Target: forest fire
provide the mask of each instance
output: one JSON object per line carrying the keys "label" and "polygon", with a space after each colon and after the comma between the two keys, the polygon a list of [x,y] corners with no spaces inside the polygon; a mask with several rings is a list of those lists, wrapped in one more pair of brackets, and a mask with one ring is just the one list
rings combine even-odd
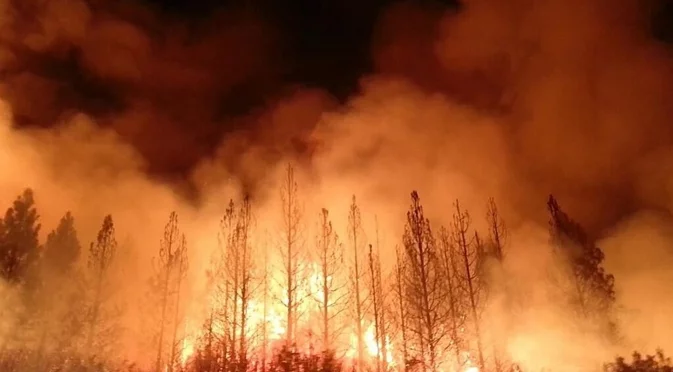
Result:
{"label": "forest fire", "polygon": [[0,372],[670,372],[672,363],[658,347],[673,346],[673,250],[673,104],[673,33],[653,32],[659,0],[437,1],[314,2],[305,9],[327,19],[286,13],[295,2],[209,2],[214,8],[180,12],[166,1],[0,0],[0,204],[6,208],[0,216]]}

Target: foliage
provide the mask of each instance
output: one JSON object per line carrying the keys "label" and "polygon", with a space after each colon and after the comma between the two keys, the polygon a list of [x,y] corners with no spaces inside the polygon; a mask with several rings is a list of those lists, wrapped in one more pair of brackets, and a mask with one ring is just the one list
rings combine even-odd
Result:
{"label": "foliage", "polygon": [[632,359],[629,363],[622,357],[617,357],[615,361],[605,365],[604,370],[607,372],[673,372],[673,365],[670,358],[665,356],[662,350],[658,350],[654,355],[648,355],[643,357],[639,352],[634,352],[632,355]]}
{"label": "foliage", "polygon": [[47,275],[53,274],[63,276],[69,272],[76,263],[79,258],[81,252],[81,248],[75,227],[73,215],[68,211],[61,219],[56,229],[49,233],[45,245],[43,259],[44,266],[48,273]]}
{"label": "foliage", "polygon": [[28,270],[36,263],[39,256],[39,247],[38,236],[41,226],[39,222],[39,216],[35,207],[34,195],[32,189],[26,189],[14,202],[12,207],[7,210],[4,217],[0,221],[0,276],[12,284],[25,281]]}

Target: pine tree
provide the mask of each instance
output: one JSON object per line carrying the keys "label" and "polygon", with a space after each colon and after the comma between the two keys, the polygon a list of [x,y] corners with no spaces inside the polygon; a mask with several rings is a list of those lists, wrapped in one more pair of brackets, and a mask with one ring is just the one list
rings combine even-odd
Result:
{"label": "pine tree", "polygon": [[283,243],[281,246],[281,254],[283,261],[283,266],[282,270],[287,279],[282,284],[285,291],[285,300],[282,301],[287,310],[286,325],[286,346],[291,348],[295,340],[299,306],[302,301],[299,297],[300,278],[301,238],[301,229],[303,213],[302,208],[298,199],[298,186],[294,174],[294,170],[292,166],[288,164],[285,174],[285,178],[281,187],[282,220],[283,226]]}
{"label": "pine tree", "polygon": [[[234,284],[233,289],[234,316],[232,340],[232,353],[238,369],[247,370],[249,339],[250,335],[247,328],[250,315],[248,311],[250,302],[257,288],[253,282],[253,274],[255,270],[251,240],[253,219],[249,197],[245,197],[239,210],[236,225],[234,243],[232,247],[232,260],[230,261],[229,272]],[[238,347],[238,353],[235,352],[234,347]]]}
{"label": "pine tree", "polygon": [[[550,215],[550,233],[552,245],[557,253],[562,257],[569,267],[570,286],[569,295],[571,304],[584,319],[599,318],[603,319],[610,314],[611,308],[615,300],[614,281],[614,276],[606,272],[603,267],[604,253],[586,233],[583,228],[563,211],[554,197],[550,194],[547,205]],[[606,325],[612,329],[613,324]]]}
{"label": "pine tree", "polygon": [[76,267],[81,251],[81,247],[74,224],[74,219],[71,213],[67,212],[65,216],[61,219],[56,229],[49,233],[45,246],[42,261],[42,274],[46,279],[40,294],[44,320],[40,345],[41,351],[49,337],[49,345],[56,350],[71,349],[74,337],[81,331],[81,317],[78,311],[85,300],[81,286],[81,273]]}
{"label": "pine tree", "polygon": [[41,226],[39,222],[39,216],[35,207],[34,195],[32,189],[26,189],[14,202],[12,207],[8,209],[0,222],[0,277],[11,283],[25,282],[29,271],[33,268],[39,258],[40,252],[38,237]]}
{"label": "pine tree", "polygon": [[48,274],[62,277],[71,271],[79,258],[81,252],[81,248],[74,223],[74,218],[69,211],[61,219],[57,228],[48,234],[44,249],[43,264]]}
{"label": "pine tree", "polygon": [[439,257],[442,275],[445,279],[446,297],[446,305],[448,320],[447,324],[448,334],[451,342],[449,347],[453,350],[455,359],[456,369],[460,369],[462,366],[461,353],[463,344],[463,340],[461,336],[461,330],[464,326],[464,322],[465,316],[464,312],[465,306],[458,281],[459,263],[459,256],[455,245],[448,230],[444,226],[440,230],[438,239]]}
{"label": "pine tree", "polygon": [[425,217],[418,193],[414,191],[411,195],[412,202],[408,212],[403,240],[407,262],[409,266],[405,280],[405,284],[408,288],[407,305],[413,311],[410,316],[417,326],[414,330],[418,339],[423,369],[429,367],[431,371],[437,371],[439,367],[439,353],[445,333],[441,331],[441,327],[446,320],[446,315],[444,303],[445,297],[445,290],[444,281],[439,263],[437,245],[428,219]]}
{"label": "pine tree", "polygon": [[345,310],[346,288],[340,282],[344,260],[343,253],[343,248],[341,244],[329,218],[329,214],[328,210],[323,208],[319,217],[318,234],[316,240],[319,268],[319,297],[318,301],[320,308],[322,324],[322,335],[323,351],[327,351],[332,350],[334,340],[337,336],[334,327],[334,320]]}
{"label": "pine tree", "polygon": [[363,323],[365,311],[365,299],[361,282],[364,272],[362,269],[361,257],[359,253],[363,246],[363,241],[360,210],[355,197],[353,195],[349,210],[348,219],[348,232],[353,254],[353,270],[352,281],[353,291],[355,298],[355,314],[357,347],[357,359],[358,372],[364,371],[364,353],[365,349],[363,329]]}
{"label": "pine tree", "polygon": [[116,257],[118,245],[116,240],[114,223],[111,216],[107,215],[104,219],[100,230],[97,235],[96,241],[90,245],[88,261],[89,286],[92,293],[88,304],[87,337],[85,346],[87,354],[92,355],[100,351],[103,340],[99,340],[97,336],[103,327],[105,322],[104,315],[105,306],[109,300],[108,283],[111,268]]}
{"label": "pine tree", "polygon": [[[187,253],[186,240],[179,228],[177,212],[172,212],[165,227],[163,237],[160,243],[159,251],[155,263],[155,275],[153,283],[153,288],[158,296],[157,303],[159,310],[159,323],[157,327],[156,357],[155,372],[163,372],[165,367],[170,372],[174,367],[177,359],[177,330],[180,325],[178,319],[180,302],[181,286],[187,267]],[[166,351],[164,350],[166,333],[168,326],[172,326],[172,334],[169,340],[168,356],[164,355]],[[175,314],[172,320],[169,314],[171,308]]]}
{"label": "pine tree", "polygon": [[[486,254],[491,259],[492,269],[486,283],[489,292],[496,290],[506,290],[506,282],[500,278],[495,276],[496,273],[502,273],[502,267],[506,255],[505,251],[505,247],[507,239],[507,229],[504,221],[501,216],[494,198],[490,197],[488,201],[487,206],[486,220],[488,227],[488,240]],[[504,343],[502,335],[497,332],[493,335],[493,359],[495,372],[502,372],[505,370],[504,355]],[[503,319],[505,314],[511,313],[511,307],[506,303],[504,309],[500,309]]]}
{"label": "pine tree", "polygon": [[483,262],[483,244],[479,236],[476,232],[470,235],[471,221],[469,213],[461,209],[459,202],[456,199],[452,230],[453,234],[453,241],[457,248],[460,270],[458,277],[458,283],[461,287],[466,297],[468,312],[471,319],[474,332],[474,338],[476,342],[476,348],[478,359],[478,365],[480,370],[484,370],[485,364],[482,333],[481,316],[482,304],[481,297],[484,287],[481,266]]}

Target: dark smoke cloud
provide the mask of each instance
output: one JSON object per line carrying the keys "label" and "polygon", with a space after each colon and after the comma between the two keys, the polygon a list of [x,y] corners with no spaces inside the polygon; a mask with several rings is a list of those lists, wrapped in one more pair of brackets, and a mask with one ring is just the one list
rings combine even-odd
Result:
{"label": "dark smoke cloud", "polygon": [[[526,215],[542,217],[540,203],[550,191],[558,195],[573,215],[597,233],[631,212],[644,207],[663,207],[668,203],[669,189],[657,186],[665,176],[658,163],[668,163],[672,134],[667,123],[673,112],[673,105],[666,104],[673,88],[670,50],[653,38],[652,14],[655,2],[593,0],[589,1],[473,0],[456,7],[430,2],[398,2],[381,13],[372,36],[371,58],[376,79],[399,78],[424,91],[441,93],[452,103],[479,113],[496,126],[510,163],[506,197]],[[267,169],[286,156],[307,160],[331,140],[309,134],[321,125],[323,113],[340,109],[328,92],[284,86],[283,76],[290,61],[283,52],[286,34],[250,8],[227,8],[196,21],[183,21],[136,2],[65,0],[2,1],[2,63],[4,77],[0,92],[10,105],[17,123],[50,127],[76,112],[87,112],[99,125],[112,127],[145,158],[150,174],[192,173],[197,189],[216,178],[214,168],[235,172],[246,189],[255,190]],[[433,133],[446,121],[415,123]],[[361,95],[378,94],[364,84]]]}
{"label": "dark smoke cloud", "polygon": [[230,9],[217,12],[198,22],[191,22],[164,15],[136,2],[67,0],[45,1],[32,0],[28,1],[3,1],[2,47],[3,71],[2,95],[11,105],[18,124],[48,127],[77,111],[91,114],[102,125],[111,126],[138,149],[151,165],[150,171],[167,172],[188,170],[197,160],[210,152],[224,132],[231,129],[228,118],[242,114],[241,109],[261,104],[263,97],[277,89],[277,80],[284,61],[278,57],[278,33],[256,13],[245,9]]}
{"label": "dark smoke cloud", "polygon": [[[653,38],[650,2],[627,1],[616,4],[611,1],[537,1],[519,0],[503,1],[475,0],[466,2],[460,11],[445,11],[440,17],[436,10],[405,4],[391,8],[382,19],[374,56],[382,73],[404,76],[433,91],[439,91],[456,101],[496,118],[507,137],[508,151],[515,163],[509,197],[526,210],[526,205],[538,205],[550,191],[558,195],[577,218],[596,233],[639,208],[667,205],[671,195],[661,190],[655,195],[642,188],[644,184],[661,183],[651,179],[653,166],[645,166],[653,161],[660,165],[672,160],[661,152],[670,146],[673,138],[669,123],[673,113],[673,106],[666,103],[673,93],[673,73],[670,47]],[[529,213],[541,215],[542,207],[529,207]]]}

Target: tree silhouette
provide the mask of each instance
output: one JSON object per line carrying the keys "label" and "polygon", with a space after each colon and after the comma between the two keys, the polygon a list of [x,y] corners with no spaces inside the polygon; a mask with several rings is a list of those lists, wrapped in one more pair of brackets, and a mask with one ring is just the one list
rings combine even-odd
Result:
{"label": "tree silhouette", "polygon": [[[152,284],[158,295],[157,304],[160,310],[157,329],[156,356],[155,371],[162,372],[166,368],[168,372],[173,371],[177,356],[177,330],[180,324],[178,319],[182,281],[187,269],[187,249],[185,236],[180,232],[177,212],[172,212],[165,227],[163,237],[160,242],[159,251],[155,261],[155,276]],[[172,326],[172,334],[169,342],[168,355],[164,356],[165,335],[168,325]],[[168,315],[171,308],[174,313],[173,319]]]}
{"label": "tree silhouette", "polygon": [[85,349],[88,354],[94,354],[94,346],[99,343],[96,339],[97,334],[103,322],[102,311],[104,306],[108,300],[106,288],[110,270],[117,253],[118,246],[115,235],[115,228],[111,215],[107,215],[104,219],[101,227],[97,235],[96,241],[90,245],[88,261],[87,265],[88,269],[90,288],[92,292],[88,307],[87,336]]}
{"label": "tree silhouette", "polygon": [[300,261],[302,257],[301,248],[301,234],[303,215],[303,209],[298,198],[298,185],[295,178],[294,172],[294,168],[288,164],[281,188],[281,194],[283,234],[283,243],[280,251],[283,261],[283,265],[282,270],[285,276],[285,282],[281,284],[285,291],[285,299],[281,301],[286,309],[286,346],[290,347],[294,343],[296,335],[296,324],[298,317],[299,306],[303,299],[299,297],[300,281],[301,279],[300,274],[302,262]]}
{"label": "tree silhouette", "polygon": [[42,319],[40,343],[39,350],[41,355],[48,338],[52,350],[75,350],[72,340],[81,331],[82,323],[81,315],[78,311],[85,300],[81,280],[81,271],[77,270],[76,265],[81,252],[81,248],[74,223],[74,219],[71,213],[67,212],[61,219],[56,229],[48,234],[41,263],[43,280],[40,296],[40,307],[42,311]]}
{"label": "tree silhouette", "polygon": [[469,213],[461,208],[458,200],[454,203],[455,209],[452,228],[454,245],[456,245],[459,264],[458,284],[461,288],[466,297],[468,312],[472,322],[479,366],[480,370],[484,370],[485,364],[482,335],[481,312],[483,305],[481,297],[483,289],[483,280],[481,266],[483,262],[483,243],[476,231],[471,235],[471,219]]}
{"label": "tree silhouette", "polygon": [[[485,283],[486,289],[486,293],[497,291],[507,290],[507,282],[497,275],[502,273],[502,268],[506,255],[505,248],[508,236],[508,231],[494,198],[490,197],[487,203],[486,221],[488,226],[488,237],[486,245],[486,256],[488,263],[489,272],[485,273],[487,279]],[[503,337],[500,333],[492,329],[493,363],[495,372],[501,372],[505,370],[504,352],[505,348]],[[513,312],[506,299],[504,311],[500,311],[502,317]]]}
{"label": "tree silhouette", "polygon": [[618,357],[614,362],[604,365],[604,372],[673,372],[673,365],[670,358],[665,356],[662,350],[657,350],[656,355],[648,355],[644,357],[638,352],[634,352],[632,355],[632,360],[628,364],[623,357]]}
{"label": "tree silhouette", "polygon": [[57,228],[48,234],[44,248],[44,253],[42,262],[48,274],[62,276],[70,272],[79,258],[81,252],[81,248],[74,223],[74,218],[69,211],[61,219]]}
{"label": "tree silhouette", "polygon": [[442,227],[439,232],[438,243],[440,265],[445,282],[446,295],[445,302],[446,304],[448,321],[446,325],[451,343],[449,347],[453,350],[455,361],[455,368],[460,369],[463,363],[461,356],[463,341],[461,329],[464,327],[466,317],[464,300],[459,287],[459,272],[460,268],[459,255],[457,249],[457,245],[451,239],[451,235],[445,227]]}
{"label": "tree silhouette", "polygon": [[441,326],[446,319],[446,314],[444,305],[445,295],[444,281],[439,263],[436,241],[433,235],[429,220],[425,217],[418,193],[414,190],[411,194],[412,203],[408,212],[403,241],[409,269],[405,278],[405,284],[407,288],[407,305],[412,310],[409,316],[417,327],[412,329],[416,335],[419,344],[423,370],[428,368],[432,371],[438,370],[439,364],[440,349],[445,333],[441,331]]}
{"label": "tree silhouette", "polygon": [[26,282],[28,271],[37,261],[39,257],[39,247],[38,236],[41,226],[39,222],[39,216],[35,207],[34,195],[32,189],[26,189],[14,202],[12,207],[8,209],[0,222],[0,276],[10,283]]}
{"label": "tree silhouette", "polygon": [[344,260],[343,253],[343,248],[329,218],[329,214],[328,210],[323,208],[319,216],[318,233],[316,239],[317,252],[319,268],[319,283],[316,283],[318,287],[318,304],[320,308],[322,328],[322,341],[324,351],[332,350],[334,340],[338,333],[335,329],[334,321],[344,310],[346,306],[345,302],[346,298],[345,286],[339,282],[342,277]]}
{"label": "tree silhouette", "polygon": [[[573,220],[562,210],[554,197],[550,195],[547,203],[550,216],[550,229],[551,241],[556,253],[568,264],[570,281],[569,297],[571,306],[575,308],[579,314],[585,318],[600,318],[609,320],[610,310],[615,300],[614,277],[606,272],[603,267],[604,253],[596,244],[594,240],[590,239],[581,226]],[[613,324],[608,321],[608,327],[613,328]]]}
{"label": "tree silhouette", "polygon": [[354,309],[355,313],[357,348],[357,361],[358,371],[363,371],[364,353],[364,345],[363,323],[365,311],[365,299],[363,293],[361,280],[364,275],[364,270],[361,270],[362,266],[362,258],[359,254],[363,246],[363,241],[360,210],[357,204],[355,196],[353,196],[349,209],[348,218],[348,233],[353,255],[353,271],[352,279],[353,293],[355,297]]}

